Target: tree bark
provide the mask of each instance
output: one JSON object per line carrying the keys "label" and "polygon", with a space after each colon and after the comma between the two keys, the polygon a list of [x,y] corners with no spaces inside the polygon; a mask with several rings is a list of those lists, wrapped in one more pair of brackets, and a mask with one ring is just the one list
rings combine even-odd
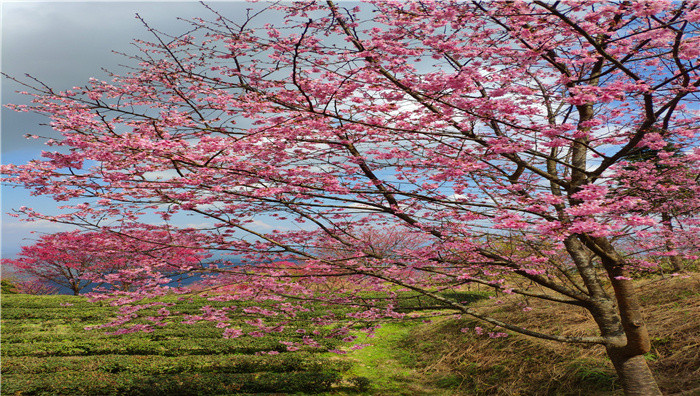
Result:
{"label": "tree bark", "polygon": [[[669,255],[669,262],[671,266],[674,271],[678,272],[682,271],[683,267],[683,262],[680,257],[676,254]],[[662,211],[662,223],[668,230],[672,235],[673,231],[672,216],[666,211]],[[665,241],[666,248],[667,252],[671,253],[675,251],[676,247],[669,235]]]}
{"label": "tree bark", "polygon": [[658,395],[662,394],[643,355],[629,356],[612,348],[608,348],[608,353],[622,383],[623,388],[626,395],[643,396]]}
{"label": "tree bark", "polygon": [[[654,377],[644,357],[644,353],[650,351],[650,340],[644,323],[638,318],[630,320],[636,316],[624,311],[629,308],[629,295],[625,292],[622,296],[617,296],[618,306],[609,300],[598,301],[592,305],[590,311],[597,323],[603,336],[607,339],[606,346],[607,353],[616,370],[619,379],[626,395],[658,395],[662,394]],[[622,307],[618,304],[622,299]]]}
{"label": "tree bark", "polygon": [[[630,273],[625,267],[623,258],[618,254],[606,238],[593,237],[585,239],[590,248],[594,249],[601,260],[601,264],[605,269],[614,292],[614,300],[607,296],[594,295],[589,310],[597,323],[602,335],[606,340],[606,350],[615,368],[626,395],[661,395],[658,385],[643,355],[651,350],[651,344],[646,325],[643,318],[642,309],[637,297]],[[577,253],[583,248],[578,244],[570,243],[571,253]]]}

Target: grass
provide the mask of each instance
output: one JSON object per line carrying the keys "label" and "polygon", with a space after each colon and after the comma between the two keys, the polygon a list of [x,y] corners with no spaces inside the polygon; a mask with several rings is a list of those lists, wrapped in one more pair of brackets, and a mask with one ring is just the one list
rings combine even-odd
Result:
{"label": "grass", "polygon": [[[156,332],[108,336],[99,331],[82,331],[84,326],[103,322],[113,312],[111,307],[70,296],[2,295],[2,395],[228,395],[261,394],[393,395],[621,395],[614,371],[602,347],[561,344],[515,335],[496,339],[474,332],[476,326],[488,327],[464,317],[442,317],[427,323],[420,321],[385,323],[374,338],[357,340],[372,346],[340,356],[313,350],[287,352],[277,339],[265,338],[226,340],[221,338],[219,329],[204,325],[166,327]],[[687,278],[644,279],[637,282],[652,340],[652,349],[647,359],[665,394],[700,395],[700,275]],[[498,305],[495,300],[472,298],[474,293],[465,293],[464,299],[498,317],[532,329],[563,334],[593,334],[596,326],[586,312],[530,301],[533,311],[524,313],[515,302],[503,297]],[[197,301],[177,308],[184,312],[198,307]],[[280,351],[278,355],[254,355],[269,350]],[[335,341],[326,339],[327,347],[333,347]],[[280,334],[287,340],[292,334]],[[68,301],[74,306],[60,306]]]}
{"label": "grass", "polygon": [[[378,341],[376,352],[360,351],[368,354],[387,355],[399,362],[403,373],[415,372],[413,388],[433,389],[431,394],[471,395],[622,395],[615,371],[602,346],[592,346],[565,344],[516,335],[505,338],[491,338],[486,335],[478,335],[473,329],[478,326],[488,327],[466,317],[460,318],[451,317],[393,332],[390,341]],[[700,395],[700,274],[685,278],[641,279],[637,284],[652,342],[652,349],[646,358],[664,394]],[[474,306],[490,312],[495,316],[530,329],[569,335],[595,334],[596,326],[589,314],[584,311],[569,309],[565,311],[559,306],[540,301],[530,301],[531,312],[524,313],[516,301],[503,297],[501,304],[488,299],[476,302]],[[361,362],[367,358],[363,355],[357,355]],[[421,394],[398,392],[390,394]],[[378,360],[379,364],[386,364],[386,360]]]}
{"label": "grass", "polygon": [[428,382],[418,380],[422,375],[416,360],[418,356],[410,350],[401,347],[401,343],[410,338],[417,325],[416,323],[389,323],[384,325],[377,332],[377,336],[372,346],[353,352],[350,357],[354,363],[348,373],[358,378],[366,378],[366,391],[371,394],[414,395],[432,395],[447,394],[444,389],[434,386]]}

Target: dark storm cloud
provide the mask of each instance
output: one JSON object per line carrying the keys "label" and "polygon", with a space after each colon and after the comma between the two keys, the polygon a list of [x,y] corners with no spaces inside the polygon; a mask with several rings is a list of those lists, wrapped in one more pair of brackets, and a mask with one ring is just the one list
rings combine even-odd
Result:
{"label": "dark storm cloud", "polygon": [[[187,31],[189,25],[176,17],[187,19],[195,17],[211,18],[211,12],[197,2],[2,2],[1,16],[2,36],[2,59],[0,67],[4,73],[23,79],[26,72],[56,89],[64,89],[85,84],[90,77],[106,79],[101,67],[119,73],[124,71],[119,65],[128,64],[129,60],[112,52],[137,53],[131,42],[135,38],[151,40],[152,36],[135,16],[137,12],[154,28],[167,33],[178,34]],[[27,190],[2,187],[2,257],[9,257],[17,254],[20,245],[32,243],[26,240],[36,238],[31,232],[56,232],[66,228],[59,225],[44,223],[21,223],[6,213],[23,205],[50,213],[56,213],[58,204],[48,197],[32,197]],[[48,127],[39,125],[48,121],[45,117],[29,113],[19,113],[3,108],[1,116],[1,133],[2,163],[24,164],[33,158],[38,158],[45,147],[40,139],[27,140],[23,136],[28,133],[51,137],[55,133]],[[210,5],[232,19],[243,19],[246,8],[258,8],[262,5],[239,2],[211,2]],[[2,79],[2,103],[24,104],[29,98],[14,92],[23,88],[9,80]]]}
{"label": "dark storm cloud", "polygon": [[[167,33],[180,33],[188,30],[188,24],[176,18],[208,17],[212,14],[200,4],[195,2],[24,2],[2,3],[2,71],[12,76],[23,77],[26,72],[57,89],[64,89],[83,84],[91,77],[102,78],[107,77],[101,68],[120,72],[119,64],[128,63],[128,59],[112,52],[136,53],[131,40],[138,38],[149,40],[153,38],[134,14],[139,13],[151,26]],[[2,150],[6,155],[18,149],[40,146],[40,141],[27,141],[23,136],[28,133],[52,134],[48,128],[37,128],[38,124],[47,121],[42,117],[25,113],[18,114],[3,108],[2,115]],[[14,92],[23,88],[5,79],[2,86],[2,103],[25,103],[28,99]],[[243,15],[250,4],[239,2],[232,3],[216,2],[212,6],[222,9],[228,16],[235,18]]]}

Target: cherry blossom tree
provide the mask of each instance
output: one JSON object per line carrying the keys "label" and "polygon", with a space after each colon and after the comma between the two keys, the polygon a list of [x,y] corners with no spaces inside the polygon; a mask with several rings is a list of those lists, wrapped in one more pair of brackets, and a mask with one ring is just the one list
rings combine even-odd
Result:
{"label": "cherry blossom tree", "polygon": [[[661,163],[663,159],[674,155],[679,156],[671,144],[667,150],[654,150],[645,148],[626,158],[629,165],[624,169],[625,177],[621,179],[617,188],[622,190],[617,193],[641,198],[648,203],[644,208],[640,206],[637,210],[657,213],[664,230],[659,234],[655,234],[653,239],[647,240],[645,244],[651,244],[656,255],[667,257],[671,270],[678,272],[683,270],[685,266],[682,253],[678,251],[678,247],[694,246],[678,239],[689,237],[684,233],[675,233],[674,228],[678,225],[683,226],[684,222],[677,219],[697,215],[692,202],[696,199],[697,190],[692,185],[686,186],[685,180],[700,177],[696,171],[686,168],[682,161],[673,161],[669,163]],[[652,179],[657,181],[655,186],[649,186],[647,182],[649,173],[653,175]],[[666,251],[662,252],[655,246],[663,242]]]}
{"label": "cherry blossom tree", "polygon": [[140,239],[128,238],[122,234],[111,232],[88,232],[74,231],[43,235],[34,245],[23,246],[16,259],[2,259],[2,265],[15,269],[19,273],[28,276],[36,282],[51,284],[69,289],[76,295],[87,289],[103,286],[107,286],[123,290],[128,290],[149,279],[154,270],[163,279],[201,267],[201,260],[206,257],[203,252],[174,245],[176,238],[164,238],[164,234],[158,235],[154,230],[150,230],[145,242],[143,232]]}
{"label": "cherry blossom tree", "polygon": [[[5,180],[70,203],[70,212],[50,217],[28,208],[18,210],[26,216],[98,228],[109,221],[139,222],[156,215],[173,222],[185,212],[209,221],[198,233],[198,246],[236,254],[245,260],[242,265],[211,269],[218,282],[230,285],[217,299],[266,299],[279,302],[275,309],[249,308],[245,313],[260,315],[256,335],[277,330],[294,317],[304,299],[357,306],[356,320],[404,317],[388,299],[368,299],[359,288],[401,299],[397,287],[430,299],[440,308],[476,318],[501,329],[549,340],[603,345],[628,394],[661,394],[643,356],[650,348],[650,339],[631,278],[650,264],[641,254],[667,254],[669,230],[673,235],[674,253],[692,258],[698,251],[698,113],[697,109],[700,5],[697,1],[574,1],[550,2],[375,1],[349,10],[330,1],[274,5],[267,12],[285,13],[284,26],[259,25],[260,13],[238,22],[212,11],[212,20],[192,19],[192,31],[175,38],[150,27],[154,42],[139,42],[138,68],[110,81],[91,80],[86,86],[59,93],[35,80],[26,82],[34,105],[15,109],[46,114],[64,138],[47,142],[60,148],[26,165],[3,165]],[[499,291],[586,309],[598,326],[598,333],[569,336],[542,333],[502,322],[442,292],[478,283]],[[421,236],[421,246],[391,254],[362,241],[363,230],[382,228]],[[683,188],[683,216],[676,216],[672,231],[655,208],[668,204],[667,194]],[[327,277],[343,277],[359,286],[344,293],[319,295],[311,285]],[[217,320],[226,337],[246,336],[225,322],[229,311],[208,311],[190,320]],[[166,292],[157,281],[121,296],[121,304]],[[344,246],[338,257],[323,254],[325,246]],[[258,226],[260,219],[279,221],[273,231]],[[664,149],[653,160],[639,157],[639,152]],[[658,168],[680,169],[686,170],[664,177]],[[133,309],[113,326],[128,326]],[[628,194],[631,186],[658,194]],[[319,315],[319,323],[346,319]],[[174,314],[164,308],[159,323]],[[149,328],[138,324],[124,331]]]}
{"label": "cherry blossom tree", "polygon": [[[328,260],[364,260],[364,265],[382,265],[375,259],[380,257],[388,265],[414,257],[417,251],[433,243],[432,238],[427,237],[424,233],[393,227],[376,228],[372,227],[363,227],[358,230],[345,230],[344,237],[328,239],[324,238],[314,243],[315,250],[312,255],[316,258],[322,258]],[[354,287],[353,283],[348,281],[342,277],[329,277],[323,280],[322,286],[327,292],[331,292]],[[420,272],[415,272],[407,268],[408,276],[421,276]],[[368,254],[373,257],[365,258],[356,256],[358,251],[363,252],[362,256]]]}
{"label": "cherry blossom tree", "polygon": [[[2,294],[21,294],[44,295],[54,294],[59,291],[57,287],[41,279],[24,277],[20,277],[15,275],[10,275],[2,274],[1,285],[2,289],[1,290]],[[2,272],[6,272],[5,268]]]}
{"label": "cherry blossom tree", "polygon": [[11,266],[21,273],[43,281],[67,288],[77,295],[84,289],[89,286],[92,282],[86,278],[88,271],[95,270],[100,266],[104,269],[98,256],[93,256],[90,252],[90,246],[84,242],[92,242],[92,239],[87,236],[74,233],[61,233],[43,236],[37,243],[31,246],[24,246],[16,259],[3,259],[3,266]]}

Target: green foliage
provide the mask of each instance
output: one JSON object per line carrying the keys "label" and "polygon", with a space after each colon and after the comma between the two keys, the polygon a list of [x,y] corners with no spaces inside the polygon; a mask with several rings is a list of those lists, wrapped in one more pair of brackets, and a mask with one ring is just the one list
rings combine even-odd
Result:
{"label": "green foliage", "polygon": [[[468,319],[440,319],[427,324],[420,320],[385,323],[368,347],[342,357],[317,350],[287,351],[279,341],[298,336],[292,329],[268,338],[221,339],[221,331],[210,324],[183,325],[176,323],[154,332],[109,336],[98,330],[84,332],[83,327],[107,321],[114,313],[114,308],[102,303],[88,303],[83,297],[19,295],[3,295],[1,334],[3,395],[220,395],[273,393],[302,394],[325,393],[352,395],[408,395],[539,394],[575,395],[581,389],[601,395],[619,393],[619,384],[609,362],[587,349],[547,349],[527,338],[515,336],[494,339],[461,330],[466,327],[472,329],[479,324]],[[645,357],[654,365],[669,366],[665,374],[677,384],[678,367],[686,367],[686,382],[675,387],[677,391],[696,388],[697,360],[692,353],[677,354],[680,345],[696,345],[694,335],[698,332],[693,308],[698,295],[697,281],[687,280],[673,288],[666,288],[644,297],[648,307],[675,311],[672,332],[656,332],[652,340],[652,352]],[[403,307],[421,314],[430,303],[408,295]],[[196,314],[202,302],[178,303],[178,310]],[[486,293],[465,293],[458,298],[464,301],[475,301],[485,297]],[[667,363],[670,355],[684,357],[684,361]],[[278,355],[254,355],[269,350],[279,351]],[[328,347],[338,345],[336,340],[327,339]],[[213,306],[223,306],[227,303],[211,302]],[[512,352],[507,358],[504,350]]]}
{"label": "green foliage", "polygon": [[340,380],[340,373],[332,371],[314,372],[266,373],[205,373],[197,372],[150,374],[128,372],[124,373],[109,373],[101,371],[86,372],[82,371],[62,372],[57,373],[20,375],[12,374],[3,376],[3,390],[9,394],[36,395],[162,395],[166,396],[173,395],[205,395],[274,392],[291,393],[303,391],[309,393],[315,393],[329,391],[332,384]]}
{"label": "green foliage", "polygon": [[0,281],[0,293],[5,294],[16,294],[18,293],[16,284],[13,280],[9,279],[3,279],[1,280]]}
{"label": "green foliage", "polygon": [[[152,333],[134,333],[110,337],[100,330],[85,331],[84,327],[102,323],[113,317],[115,308],[105,303],[90,303],[80,296],[48,296],[8,295],[3,297],[1,351],[2,356],[3,394],[47,395],[216,395],[269,392],[310,394],[339,389],[349,394],[385,391],[408,395],[430,393],[414,386],[416,372],[410,368],[416,366],[415,355],[399,346],[401,341],[408,337],[416,322],[384,324],[380,337],[373,339],[374,347],[355,352],[350,359],[317,350],[302,350],[288,353],[280,340],[288,341],[300,337],[292,327],[281,333],[261,338],[222,339],[221,332],[210,323],[187,325],[173,323]],[[401,307],[407,311],[424,309],[434,303],[407,293]],[[178,301],[177,311],[196,315],[203,303],[196,298],[192,301]],[[327,348],[344,347],[335,339],[318,339]],[[465,293],[460,299],[471,301],[483,298],[481,294]],[[323,307],[324,311],[333,311],[341,316],[346,308]],[[215,307],[223,307],[229,303],[212,301],[206,303]],[[163,301],[175,303],[176,297],[166,297]],[[245,330],[247,325],[242,322],[234,324]],[[255,353],[277,351],[277,355]],[[362,364],[353,363],[359,358]],[[246,303],[235,302],[240,307]]]}
{"label": "green foliage", "polygon": [[349,381],[357,390],[361,392],[365,392],[370,390],[371,382],[372,381],[368,378],[364,377],[353,377],[349,379]]}
{"label": "green foliage", "polygon": [[615,373],[600,367],[596,365],[596,361],[580,360],[571,363],[569,367],[573,373],[574,381],[579,385],[581,389],[593,389],[610,390],[614,389],[619,385],[617,376]]}
{"label": "green foliage", "polygon": [[[212,395],[273,392],[310,394],[329,391],[351,366],[350,362],[319,354],[324,350],[288,352],[280,340],[289,340],[299,336],[293,330],[262,338],[222,339],[221,330],[208,323],[185,325],[176,323],[152,333],[138,333],[110,336],[99,330],[85,331],[83,327],[104,322],[114,315],[114,308],[104,304],[87,302],[83,297],[18,295],[3,295],[1,352],[2,360],[3,394],[40,395]],[[197,312],[201,304],[185,302],[177,308],[183,312]],[[255,355],[255,353],[277,351],[278,355]],[[330,339],[325,341],[330,348],[339,341]],[[225,305],[213,301],[211,305]]]}

